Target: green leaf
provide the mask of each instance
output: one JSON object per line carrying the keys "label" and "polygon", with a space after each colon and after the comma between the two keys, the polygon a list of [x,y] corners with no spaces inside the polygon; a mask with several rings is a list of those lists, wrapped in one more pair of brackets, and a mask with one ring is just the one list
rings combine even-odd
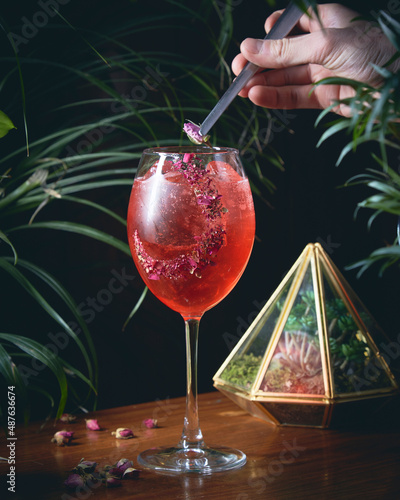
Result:
{"label": "green leaf", "polygon": [[368,186],[372,188],[382,192],[393,197],[393,198],[397,198],[400,199],[400,193],[399,189],[387,183],[380,181],[376,180],[374,181],[368,182]]}
{"label": "green leaf", "polygon": [[[111,66],[110,65],[106,59],[95,49],[95,47],[80,34],[80,35],[82,39],[93,51],[109,68]],[[55,9],[53,9],[55,13],[56,14],[72,29],[76,32],[78,33],[78,31],[65,17],[61,15],[59,11]]]}
{"label": "green leaf", "polygon": [[[95,364],[94,377],[97,386],[97,359],[95,347],[87,325],[82,317],[78,307],[73,298],[61,283],[53,276],[48,272],[32,263],[25,260],[20,260],[19,265],[33,273],[41,279],[47,285],[60,297],[70,310],[74,316],[83,332],[89,348],[92,359]],[[86,348],[81,352],[85,358]],[[84,345],[79,343],[78,343],[79,348]],[[92,383],[89,383],[90,386],[94,389]]]}
{"label": "green leaf", "polygon": [[0,239],[2,240],[10,246],[14,255],[14,265],[16,265],[18,260],[18,256],[16,250],[11,242],[5,234],[0,230]]}
{"label": "green leaf", "polygon": [[317,148],[318,147],[327,139],[336,133],[340,131],[349,127],[349,125],[348,120],[343,119],[330,126],[329,127],[322,135],[317,144]]}
{"label": "green leaf", "polygon": [[400,246],[398,245],[393,245],[385,247],[376,250],[371,253],[371,257],[376,258],[380,258],[389,256],[392,257],[400,258]]}
{"label": "green leaf", "polygon": [[0,110],[0,138],[4,137],[11,130],[16,128],[12,121],[11,120],[4,112]]}
{"label": "green leaf", "polygon": [[24,225],[13,228],[9,231],[16,231],[24,229],[33,229],[37,228],[59,230],[80,234],[94,239],[110,245],[120,250],[127,255],[131,256],[130,250],[128,244],[104,232],[86,225],[64,221],[47,221],[49,222],[33,223],[29,225]]}
{"label": "green leaf", "polygon": [[17,47],[16,47],[13,39],[10,35],[10,30],[4,26],[4,22],[0,23],[0,26],[7,35],[8,40],[11,44],[14,55],[15,62],[17,67],[19,79],[19,83],[21,94],[21,101],[23,116],[25,136],[26,148],[26,155],[29,156],[29,148],[28,129],[26,111],[26,97],[24,81],[22,73],[22,70],[18,53]]}
{"label": "green leaf", "polygon": [[137,311],[142,303],[148,291],[148,289],[149,288],[145,287],[138,301],[130,313],[128,317],[124,323],[122,329],[122,331],[124,331],[129,322]]}
{"label": "green leaf", "polygon": [[381,276],[386,269],[400,260],[400,245],[390,245],[392,246],[385,247],[378,249],[373,252],[365,259],[356,262],[346,267],[346,270],[351,270],[359,268],[359,272],[357,273],[357,277],[359,277],[368,269],[374,264],[380,261],[384,261],[380,268],[379,275]]}
{"label": "green leaf", "polygon": [[34,358],[46,365],[55,375],[59,385],[61,394],[56,417],[59,418],[62,414],[67,400],[68,390],[67,380],[62,365],[53,352],[41,344],[25,337],[13,334],[0,333],[0,338],[16,346]]}
{"label": "green leaf", "polygon": [[61,363],[75,376],[76,376],[86,383],[93,391],[96,395],[98,393],[97,392],[96,388],[90,380],[80,371],[62,358],[59,358]]}
{"label": "green leaf", "polygon": [[342,150],[338,159],[335,165],[339,165],[343,159],[349,152],[353,150],[354,151],[360,145],[372,139],[377,138],[377,134],[372,134],[368,137],[362,136],[356,139],[355,139],[346,145]]}
{"label": "green leaf", "polygon": [[45,169],[37,169],[32,175],[15,189],[0,200],[0,209],[2,209],[9,204],[14,202],[27,193],[45,182],[48,174],[48,171]]}
{"label": "green leaf", "polygon": [[104,213],[109,216],[113,218],[126,227],[126,219],[120,216],[111,210],[97,203],[87,199],[70,196],[63,196],[62,199],[64,201],[68,201],[92,207],[93,208]]}
{"label": "green leaf", "polygon": [[18,405],[22,410],[24,417],[25,424],[27,423],[29,416],[29,409],[27,403],[27,398],[26,387],[24,382],[19,372],[17,367],[13,361],[12,358],[0,342],[0,373],[2,374],[6,381],[7,386],[15,386],[15,392],[18,397]]}
{"label": "green leaf", "polygon": [[50,316],[52,318],[60,325],[69,336],[71,336],[79,347],[84,358],[90,375],[92,378],[92,365],[86,349],[77,335],[63,318],[59,314],[44,298],[31,283],[16,267],[12,265],[4,258],[0,258],[0,268],[3,268],[7,272],[23,287]]}
{"label": "green leaf", "polygon": [[[386,36],[398,51],[400,51],[400,24],[393,18],[384,11],[380,11],[379,16],[380,14],[380,19],[378,19],[379,24],[382,30]],[[397,32],[397,37],[395,32],[389,27],[391,25]]]}

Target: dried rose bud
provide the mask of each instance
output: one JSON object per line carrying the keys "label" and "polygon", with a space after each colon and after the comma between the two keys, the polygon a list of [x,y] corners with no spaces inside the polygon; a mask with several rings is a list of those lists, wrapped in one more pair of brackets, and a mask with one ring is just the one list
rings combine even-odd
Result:
{"label": "dried rose bud", "polygon": [[106,486],[109,487],[116,487],[121,486],[121,482],[120,479],[117,478],[112,476],[108,476],[106,479]]}
{"label": "dried rose bud", "polygon": [[152,428],[156,428],[158,425],[158,423],[156,419],[149,418],[144,420],[143,423],[144,426],[150,429]]}
{"label": "dried rose bud", "polygon": [[72,423],[76,421],[76,416],[75,416],[71,414],[65,413],[63,414],[62,414],[59,420],[64,423]]}
{"label": "dried rose bud", "polygon": [[63,430],[55,433],[54,436],[51,441],[52,442],[56,443],[58,446],[62,446],[69,445],[73,437],[74,432],[66,431],[67,430]]}
{"label": "dried rose bud", "polygon": [[128,467],[124,472],[122,476],[123,479],[134,479],[138,478],[140,474],[140,470],[136,469],[132,467]]}
{"label": "dried rose bud", "polygon": [[64,485],[68,488],[72,489],[84,486],[85,482],[82,476],[78,474],[74,473],[69,475],[67,479],[64,481]]}
{"label": "dried rose bud", "polygon": [[133,466],[133,462],[130,460],[125,458],[121,458],[116,464],[115,467],[122,473],[124,473],[126,469],[131,467]]}
{"label": "dried rose bud", "polygon": [[88,461],[82,460],[81,461],[77,466],[76,469],[79,469],[83,471],[87,474],[90,474],[94,472],[97,466],[97,463],[92,461]]}
{"label": "dried rose bud", "polygon": [[189,140],[194,143],[194,144],[199,145],[206,143],[209,141],[210,137],[209,135],[203,136],[200,133],[200,126],[195,124],[191,121],[187,121],[184,125],[183,127],[183,131],[187,134]]}
{"label": "dried rose bud", "polygon": [[134,437],[134,435],[131,429],[127,428],[117,428],[116,430],[117,431],[110,433],[118,439],[129,439]]}
{"label": "dried rose bud", "polygon": [[88,430],[97,431],[101,430],[97,420],[95,419],[86,419],[86,427]]}
{"label": "dried rose bud", "polygon": [[107,469],[107,474],[113,477],[117,478],[121,478],[123,473],[119,468],[115,467],[109,467],[111,468]]}

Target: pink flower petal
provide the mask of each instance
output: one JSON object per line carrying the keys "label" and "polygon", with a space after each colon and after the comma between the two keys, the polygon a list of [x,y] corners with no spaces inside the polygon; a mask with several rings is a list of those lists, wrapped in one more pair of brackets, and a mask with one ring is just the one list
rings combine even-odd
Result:
{"label": "pink flower petal", "polygon": [[194,155],[193,153],[185,153],[183,158],[183,162],[185,163],[189,163]]}

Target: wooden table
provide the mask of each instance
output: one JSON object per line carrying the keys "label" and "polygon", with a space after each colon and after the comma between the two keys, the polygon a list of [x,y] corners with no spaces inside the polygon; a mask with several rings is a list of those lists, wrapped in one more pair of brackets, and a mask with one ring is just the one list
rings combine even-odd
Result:
{"label": "wooden table", "polygon": [[[34,423],[25,428],[17,428],[17,439],[15,443],[16,469],[16,493],[7,495],[7,475],[11,466],[6,462],[0,462],[1,481],[0,498],[55,500],[87,499],[208,499],[252,500],[265,499],[400,499],[400,431],[395,407],[387,407],[382,422],[366,420],[365,425],[345,430],[324,430],[289,427],[276,427],[249,415],[217,391],[199,396],[201,425],[207,444],[217,443],[239,448],[247,454],[247,463],[242,469],[208,476],[187,475],[171,476],[143,470],[138,479],[124,480],[120,488],[106,488],[102,485],[89,491],[68,491],[62,485],[69,472],[82,459],[98,462],[99,466],[116,463],[121,457],[131,459],[137,468],[137,453],[152,446],[176,444],[181,434],[185,401],[181,398],[99,411],[94,416],[104,430],[98,431],[86,430],[84,416],[72,424],[49,424],[39,432],[40,423]],[[50,442],[55,431],[64,428],[75,431],[71,446],[59,447]],[[127,440],[116,440],[110,433],[118,427],[130,427],[137,437]],[[141,422],[147,418],[157,418],[160,428],[146,429]],[[0,455],[7,458],[9,453],[2,434]]]}

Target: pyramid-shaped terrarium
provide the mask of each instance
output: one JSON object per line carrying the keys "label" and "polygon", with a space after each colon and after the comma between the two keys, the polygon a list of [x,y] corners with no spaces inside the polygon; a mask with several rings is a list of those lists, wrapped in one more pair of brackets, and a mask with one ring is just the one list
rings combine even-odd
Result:
{"label": "pyramid-shaped terrarium", "polygon": [[308,245],[214,377],[214,386],[253,415],[279,425],[298,425],[324,428],[354,419],[376,407],[377,398],[389,397],[398,392],[397,383],[389,369],[386,357],[380,353],[377,346],[384,346],[387,341],[372,318],[319,243]]}

